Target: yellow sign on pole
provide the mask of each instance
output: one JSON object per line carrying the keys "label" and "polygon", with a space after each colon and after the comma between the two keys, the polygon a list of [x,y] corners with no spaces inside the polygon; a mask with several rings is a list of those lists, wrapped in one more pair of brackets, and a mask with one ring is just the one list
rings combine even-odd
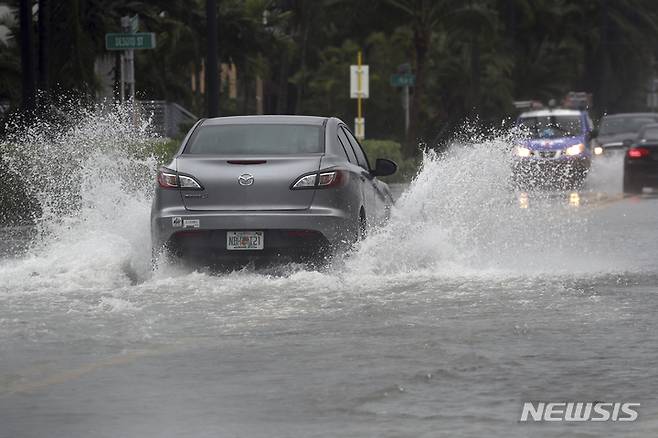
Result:
{"label": "yellow sign on pole", "polygon": [[350,98],[357,98],[357,116],[354,129],[355,135],[360,141],[365,137],[365,121],[363,115],[363,108],[362,99],[369,97],[369,65],[362,65],[362,52],[359,50],[357,58],[357,65],[350,66]]}
{"label": "yellow sign on pole", "polygon": [[362,140],[365,138],[365,120],[362,116],[361,118],[355,118],[354,125],[354,134],[357,139]]}

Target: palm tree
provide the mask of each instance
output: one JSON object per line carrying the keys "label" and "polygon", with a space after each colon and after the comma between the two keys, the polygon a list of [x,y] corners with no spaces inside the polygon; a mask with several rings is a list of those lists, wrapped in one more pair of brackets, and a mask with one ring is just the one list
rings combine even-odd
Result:
{"label": "palm tree", "polygon": [[416,77],[414,92],[411,103],[410,114],[410,124],[406,144],[406,152],[410,157],[418,154],[417,141],[418,143],[419,120],[421,105],[421,100],[425,94],[425,89],[427,56],[431,46],[432,34],[445,16],[450,2],[445,0],[388,0],[389,4],[402,13],[410,20],[413,34],[412,38],[414,50],[414,70]]}

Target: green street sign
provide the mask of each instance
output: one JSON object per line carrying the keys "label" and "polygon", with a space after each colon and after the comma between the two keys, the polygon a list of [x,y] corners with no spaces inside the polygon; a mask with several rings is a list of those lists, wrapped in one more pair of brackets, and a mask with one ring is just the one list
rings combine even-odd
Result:
{"label": "green street sign", "polygon": [[105,36],[105,44],[107,50],[124,50],[133,49],[137,50],[148,49],[154,49],[156,45],[155,33],[144,32],[142,33],[107,33]]}
{"label": "green street sign", "polygon": [[391,86],[396,87],[403,87],[407,86],[410,87],[415,85],[415,75],[408,73],[402,74],[394,74],[390,76],[390,82]]}

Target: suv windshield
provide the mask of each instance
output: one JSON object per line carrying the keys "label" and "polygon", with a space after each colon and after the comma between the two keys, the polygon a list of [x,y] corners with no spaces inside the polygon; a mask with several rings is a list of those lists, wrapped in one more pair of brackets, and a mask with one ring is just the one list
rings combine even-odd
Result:
{"label": "suv windshield", "polygon": [[601,120],[600,133],[602,135],[613,135],[623,133],[636,133],[645,125],[655,123],[657,120],[645,117],[630,116],[626,117],[605,117]]}
{"label": "suv windshield", "polygon": [[538,116],[524,117],[519,120],[519,127],[528,131],[533,138],[556,138],[577,136],[582,134],[581,123],[581,119],[579,115],[569,116],[551,116]]}
{"label": "suv windshield", "polygon": [[317,125],[269,124],[259,124],[237,125],[214,125],[202,126],[196,130],[185,149],[186,154],[239,155],[287,155],[296,154],[319,153],[323,151],[322,132],[322,127]]}

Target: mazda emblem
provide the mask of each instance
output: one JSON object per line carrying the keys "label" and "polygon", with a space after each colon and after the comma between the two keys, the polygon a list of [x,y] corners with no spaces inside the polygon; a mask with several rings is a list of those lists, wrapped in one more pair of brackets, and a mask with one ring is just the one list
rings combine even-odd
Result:
{"label": "mazda emblem", "polygon": [[250,174],[243,174],[238,177],[238,183],[243,186],[249,186],[253,185],[254,181],[254,177]]}

